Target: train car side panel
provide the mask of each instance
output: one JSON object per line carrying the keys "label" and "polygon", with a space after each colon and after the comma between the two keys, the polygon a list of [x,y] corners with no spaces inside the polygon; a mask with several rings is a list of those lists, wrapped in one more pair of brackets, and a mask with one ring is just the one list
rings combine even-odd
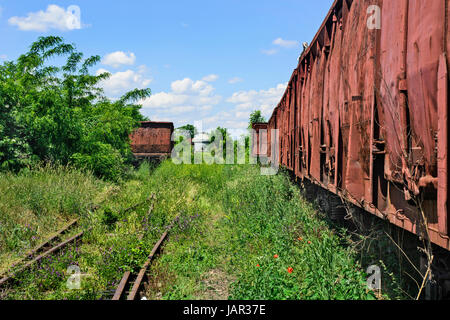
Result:
{"label": "train car side panel", "polygon": [[[447,160],[448,140],[449,40],[449,0],[372,0],[336,0],[316,36],[300,58],[298,68],[294,71],[285,94],[275,110],[268,127],[280,130],[280,157],[282,165],[291,170],[300,178],[306,178],[339,195],[348,201],[400,227],[423,237],[429,237],[432,242],[450,250],[447,200],[448,174]],[[381,6],[381,30],[368,28],[368,8],[373,5]]]}
{"label": "train car side panel", "polygon": [[173,123],[146,121],[148,122],[141,122],[141,127],[136,130],[130,135],[132,152],[138,157],[167,156],[169,156],[172,150],[173,145],[171,138],[174,128]]}

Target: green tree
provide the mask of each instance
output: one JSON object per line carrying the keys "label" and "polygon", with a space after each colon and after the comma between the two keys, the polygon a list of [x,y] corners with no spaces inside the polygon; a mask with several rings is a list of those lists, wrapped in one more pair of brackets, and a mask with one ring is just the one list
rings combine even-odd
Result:
{"label": "green tree", "polygon": [[[21,56],[14,62],[5,62],[0,68],[0,168],[17,170],[26,165],[37,161],[67,163],[71,162],[77,166],[89,169],[102,178],[117,179],[130,159],[131,153],[129,142],[129,135],[144,118],[139,111],[141,107],[136,102],[151,95],[150,89],[136,89],[129,92],[114,102],[106,98],[99,83],[111,76],[108,72],[97,75],[91,75],[88,70],[101,60],[99,56],[94,56],[84,59],[83,54],[77,51],[74,45],[65,43],[61,37],[40,37],[32,44],[29,51]],[[61,66],[48,65],[48,60],[55,57],[66,57],[66,62]]]}
{"label": "green tree", "polygon": [[251,129],[253,124],[258,123],[263,123],[266,121],[262,114],[260,110],[255,110],[250,114],[249,123],[248,129]]}
{"label": "green tree", "polygon": [[222,147],[224,160],[226,157],[226,144],[228,139],[232,140],[231,136],[228,133],[228,129],[224,128],[223,128],[219,126],[214,130],[212,130],[210,134],[211,140],[210,138],[210,143],[212,143],[216,140],[216,136],[217,136],[219,132],[222,138]]}
{"label": "green tree", "polygon": [[194,125],[188,124],[186,125],[178,128],[176,129],[189,131],[191,138],[194,138],[197,133],[197,130]]}

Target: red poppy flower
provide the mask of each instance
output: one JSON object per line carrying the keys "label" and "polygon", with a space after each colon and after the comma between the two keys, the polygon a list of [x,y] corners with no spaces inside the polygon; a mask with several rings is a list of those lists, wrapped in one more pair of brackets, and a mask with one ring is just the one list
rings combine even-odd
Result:
{"label": "red poppy flower", "polygon": [[301,237],[298,238],[299,241],[303,241],[303,238]]}
{"label": "red poppy flower", "polygon": [[290,275],[293,271],[293,268],[291,267],[290,266],[287,270]]}
{"label": "red poppy flower", "polygon": [[311,241],[308,241],[308,244],[311,244]]}
{"label": "red poppy flower", "polygon": [[274,256],[275,260],[276,259],[279,257],[276,253]]}
{"label": "red poppy flower", "polygon": [[260,267],[260,265],[258,264],[255,266]]}

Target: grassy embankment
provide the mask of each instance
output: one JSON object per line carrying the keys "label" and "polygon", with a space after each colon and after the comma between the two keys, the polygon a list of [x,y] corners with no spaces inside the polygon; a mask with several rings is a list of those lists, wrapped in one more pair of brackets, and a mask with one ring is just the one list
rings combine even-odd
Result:
{"label": "grassy embankment", "polygon": [[[365,280],[366,276],[357,262],[357,253],[346,237],[329,228],[323,216],[303,199],[298,187],[291,183],[287,175],[283,173],[276,176],[261,176],[257,166],[183,165],[177,166],[168,161],[152,171],[145,165],[132,174],[127,181],[120,184],[109,183],[71,169],[43,169],[15,175],[0,173],[0,272],[6,271],[7,266],[15,262],[29,249],[35,246],[74,218],[81,218],[80,227],[71,233],[92,227],[78,246],[71,247],[56,257],[45,260],[31,271],[19,276],[20,284],[0,293],[0,299],[93,299],[108,298],[120,280],[124,270],[137,270],[166,226],[180,213],[182,218],[173,230],[161,256],[152,264],[147,297],[154,299],[360,299],[374,298],[374,294],[366,289]],[[82,272],[82,290],[67,290],[67,266],[77,264]],[[130,212],[123,213],[124,209],[145,200],[153,192],[157,197],[153,211],[149,214],[149,202]],[[94,212],[92,206],[100,204],[100,208]]]}

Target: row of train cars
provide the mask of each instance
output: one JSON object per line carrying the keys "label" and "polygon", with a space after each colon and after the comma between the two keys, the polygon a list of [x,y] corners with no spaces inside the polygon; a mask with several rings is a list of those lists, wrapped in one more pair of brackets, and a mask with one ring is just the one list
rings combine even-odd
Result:
{"label": "row of train cars", "polygon": [[[449,259],[450,243],[448,205],[448,168],[447,164],[448,144],[448,112],[450,28],[449,24],[450,6],[448,0],[335,0],[315,37],[299,58],[298,65],[293,72],[281,101],[275,108],[268,122],[254,125],[254,154],[278,162],[298,179],[308,181],[324,190],[334,199],[332,195],[388,222],[400,229],[407,231],[430,244],[429,251],[433,251],[432,281],[442,297],[450,293],[450,270]],[[336,203],[330,200],[331,214],[338,215]],[[264,147],[258,141],[268,141]]]}

